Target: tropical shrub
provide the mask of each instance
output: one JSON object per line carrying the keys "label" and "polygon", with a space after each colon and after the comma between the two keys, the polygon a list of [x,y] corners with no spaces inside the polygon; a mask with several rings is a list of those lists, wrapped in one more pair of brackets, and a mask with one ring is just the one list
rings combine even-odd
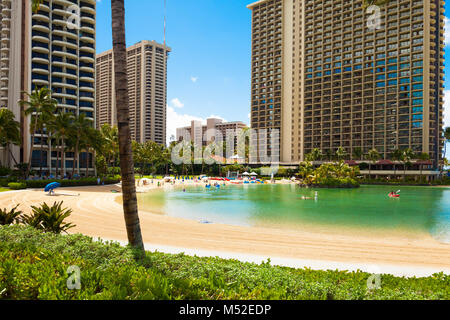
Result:
{"label": "tropical shrub", "polygon": [[[86,186],[97,185],[97,177],[89,177],[91,178],[86,178],[67,180],[50,179],[48,180],[28,180],[24,182],[28,188],[43,188],[50,183],[57,182],[61,184],[61,187],[67,187]],[[120,176],[110,177],[102,178],[102,180],[106,185],[111,184],[115,184],[120,182]]]}
{"label": "tropical shrub", "polygon": [[325,163],[315,170],[310,162],[301,162],[299,174],[302,178],[302,184],[304,185],[318,187],[343,188],[354,188],[359,187],[359,183],[356,178],[359,174],[359,168],[350,166],[343,161],[336,163]]}
{"label": "tropical shrub", "polygon": [[19,217],[22,213],[23,212],[16,209],[20,206],[18,204],[17,206],[9,210],[5,209],[0,209],[0,225],[9,225],[15,223],[19,223],[20,220]]}
{"label": "tropical shrub", "polygon": [[0,177],[2,177],[10,175],[12,171],[11,169],[6,167],[0,166]]}
{"label": "tropical shrub", "polygon": [[57,203],[56,202],[50,207],[45,203],[39,207],[31,206],[33,212],[29,215],[25,215],[21,218],[21,222],[26,225],[32,226],[36,229],[54,233],[59,234],[63,232],[67,233],[67,229],[68,230],[76,226],[71,223],[67,223],[63,221],[70,216],[73,210],[66,208],[62,208],[63,202]]}
{"label": "tropical shrub", "polygon": [[13,190],[22,190],[27,188],[27,185],[25,183],[21,183],[11,182],[12,183],[8,183],[8,187]]}
{"label": "tropical shrub", "polygon": [[[260,264],[256,264],[210,257],[201,258],[188,256],[181,254],[147,253],[147,259],[142,263],[135,262],[131,248],[122,247],[116,243],[96,241],[80,234],[63,236],[50,233],[44,233],[29,227],[13,225],[0,228],[0,299],[51,299],[70,300],[109,299],[120,300],[143,299],[179,299],[238,300],[309,299],[372,300],[389,299],[446,300],[450,299],[450,276],[440,273],[424,278],[407,278],[384,275],[380,276],[381,288],[371,290],[367,289],[367,280],[371,275],[360,271],[352,272],[331,270],[321,271],[273,266],[270,261]],[[66,285],[67,281],[67,267],[72,265],[80,266],[81,274],[81,290],[68,290]]]}

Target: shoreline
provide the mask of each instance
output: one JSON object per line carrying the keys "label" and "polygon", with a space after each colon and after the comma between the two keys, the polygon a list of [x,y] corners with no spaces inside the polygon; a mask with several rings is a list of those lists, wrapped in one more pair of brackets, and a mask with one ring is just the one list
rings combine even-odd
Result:
{"label": "shoreline", "polygon": [[[340,269],[351,270],[372,267],[379,268],[383,272],[400,274],[411,275],[425,275],[432,271],[450,273],[450,244],[439,243],[430,236],[411,239],[398,236],[380,237],[357,234],[336,233],[313,230],[289,230],[257,226],[250,227],[216,224],[201,224],[193,220],[159,215],[141,210],[139,213],[144,243],[150,248],[162,249],[166,251],[183,252],[200,255],[219,256],[260,262],[269,259],[281,265],[325,269]],[[109,239],[126,243],[127,238],[123,216],[122,206],[116,202],[116,198],[121,196],[120,187],[114,185],[106,186],[75,187],[57,189],[57,196],[49,196],[40,190],[28,190],[6,194],[0,192],[0,208],[10,208],[20,203],[20,209],[27,213],[31,210],[29,206],[45,202],[50,203],[64,201],[63,206],[72,208],[73,212],[69,220],[76,225],[71,233],[80,233],[96,238]],[[158,188],[155,183],[138,191],[145,192]],[[120,193],[111,193],[112,189]]]}

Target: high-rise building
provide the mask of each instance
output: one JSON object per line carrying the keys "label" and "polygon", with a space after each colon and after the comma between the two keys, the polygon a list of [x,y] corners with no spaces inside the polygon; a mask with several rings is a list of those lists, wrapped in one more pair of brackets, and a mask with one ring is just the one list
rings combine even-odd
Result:
{"label": "high-rise building", "polygon": [[252,11],[252,61],[251,126],[256,129],[280,129],[280,159],[286,163],[297,163],[316,147],[324,154],[334,153],[338,147],[343,147],[349,155],[359,151],[365,153],[374,148],[387,160],[395,149],[411,148],[415,152],[429,153],[435,168],[441,156],[442,147],[444,51],[444,1],[434,0],[395,0],[379,7],[366,8],[363,0],[348,1],[342,0],[261,0],[248,6]]}
{"label": "high-rise building", "polygon": [[[32,142],[34,144],[31,162],[34,170],[42,168],[44,172],[52,173],[56,167],[57,153],[55,146],[51,147],[47,131],[37,133],[33,142],[30,137],[29,120],[22,115],[18,100],[23,99],[22,91],[31,92],[36,88],[47,87],[52,90],[53,96],[58,102],[58,112],[70,112],[76,115],[83,113],[95,124],[94,98],[95,86],[95,38],[96,0],[43,0],[37,13],[32,12],[30,0],[1,0],[1,73],[0,100],[1,106],[9,108],[20,122],[23,141],[21,148],[13,147],[14,161],[27,163]],[[92,155],[82,152],[78,162],[79,167],[94,171]],[[65,171],[72,168],[74,164],[74,154],[67,152],[63,166]]]}
{"label": "high-rise building", "polygon": [[206,125],[202,125],[202,121],[196,120],[191,121],[191,125],[186,127],[177,128],[176,133],[176,137],[177,141],[192,141],[198,146],[204,146],[213,141],[222,142],[226,141],[227,137],[230,135],[234,136],[234,149],[237,150],[237,145],[239,130],[243,130],[247,128],[246,124],[240,121],[229,122],[225,122],[221,119],[213,118],[207,118]]}
{"label": "high-rise building", "polygon": [[[153,41],[141,41],[127,49],[127,69],[130,118],[130,126],[132,139],[142,143],[148,141],[152,141],[166,145],[166,119],[167,87],[167,61],[171,48]],[[96,59],[97,87],[96,99],[97,115],[97,128],[104,124],[117,125],[115,102],[113,52],[109,50],[98,55]]]}

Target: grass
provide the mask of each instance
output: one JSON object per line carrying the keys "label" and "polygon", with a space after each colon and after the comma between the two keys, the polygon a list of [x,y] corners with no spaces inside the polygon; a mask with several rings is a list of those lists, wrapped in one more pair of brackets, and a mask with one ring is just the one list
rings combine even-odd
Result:
{"label": "grass", "polygon": [[[202,258],[183,255],[173,255],[156,252],[148,252],[145,260],[139,263],[135,262],[131,250],[116,243],[94,241],[90,238],[82,235],[72,235],[64,236],[41,232],[29,227],[15,225],[0,227],[0,299],[106,299],[123,300],[146,299],[315,299],[450,299],[450,276],[439,274],[425,278],[403,278],[386,275],[381,275],[381,285],[379,289],[369,290],[367,286],[369,274],[362,272],[318,271],[271,266],[269,261],[260,265],[216,258]],[[67,270],[73,264],[81,269],[81,290],[67,290]]]}
{"label": "grass", "polygon": [[12,191],[10,189],[0,187],[0,192]]}

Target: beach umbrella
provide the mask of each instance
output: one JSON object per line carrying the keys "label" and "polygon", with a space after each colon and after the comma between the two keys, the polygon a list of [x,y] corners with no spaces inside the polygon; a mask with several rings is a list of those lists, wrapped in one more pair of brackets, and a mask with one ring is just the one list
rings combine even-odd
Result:
{"label": "beach umbrella", "polygon": [[251,176],[257,176],[258,174],[254,172],[250,173]]}
{"label": "beach umbrella", "polygon": [[60,187],[61,185],[61,184],[57,182],[54,182],[49,184],[45,187],[44,191],[47,192],[48,192],[55,189]]}
{"label": "beach umbrella", "polygon": [[244,176],[248,176],[251,175],[247,172],[244,172],[243,174]]}

